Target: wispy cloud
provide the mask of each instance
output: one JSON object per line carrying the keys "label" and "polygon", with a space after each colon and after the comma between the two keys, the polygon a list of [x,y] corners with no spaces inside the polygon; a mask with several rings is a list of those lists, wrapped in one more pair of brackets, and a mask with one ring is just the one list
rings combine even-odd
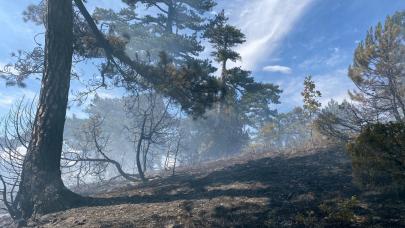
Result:
{"label": "wispy cloud", "polygon": [[15,97],[13,96],[6,95],[2,93],[0,93],[0,107],[3,108],[8,108],[14,103],[15,99]]}
{"label": "wispy cloud", "polygon": [[285,37],[292,28],[296,22],[314,0],[302,0],[298,1],[294,0],[253,0],[247,1],[237,8],[244,9],[237,14],[233,13],[234,20],[246,35],[248,41],[238,49],[242,56],[242,63],[243,67],[255,71],[263,58],[268,57],[278,46],[283,37]]}
{"label": "wispy cloud", "polygon": [[285,74],[290,74],[292,73],[292,69],[290,67],[277,65],[268,65],[270,66],[266,66],[261,70],[268,72],[280,73]]}
{"label": "wispy cloud", "polygon": [[322,94],[320,101],[323,105],[327,105],[328,102],[332,99],[336,101],[340,102],[348,98],[349,100],[348,91],[355,88],[353,83],[347,75],[347,71],[346,67],[341,69],[338,69],[330,73],[322,74],[314,76],[314,80],[318,89],[320,89]]}
{"label": "wispy cloud", "polygon": [[313,56],[313,57],[306,60],[299,65],[300,68],[304,69],[308,69],[320,67],[329,67],[333,68],[338,67],[342,64],[345,64],[348,60],[350,56],[349,54],[336,47],[331,49],[329,54],[323,56],[319,55]]}

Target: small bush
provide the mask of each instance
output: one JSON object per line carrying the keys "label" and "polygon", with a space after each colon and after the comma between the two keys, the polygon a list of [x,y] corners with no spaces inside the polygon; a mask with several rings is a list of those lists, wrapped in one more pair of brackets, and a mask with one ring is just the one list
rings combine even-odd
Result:
{"label": "small bush", "polygon": [[296,224],[300,225],[304,225],[306,227],[321,227],[320,222],[316,215],[315,215],[314,211],[308,211],[306,212],[297,214],[295,217],[295,220]]}
{"label": "small bush", "polygon": [[379,190],[385,192],[403,192],[405,189],[405,123],[390,123],[388,124],[379,124],[371,125],[362,131],[362,132],[356,140],[348,145],[348,150],[352,158],[353,174],[355,182],[365,189]]}
{"label": "small bush", "polygon": [[325,217],[325,221],[326,220],[328,224],[333,224],[337,226],[349,225],[357,221],[358,216],[356,215],[355,211],[359,204],[360,203],[358,199],[354,196],[353,195],[350,199],[346,199],[340,200],[336,202],[323,203],[319,206],[320,210],[324,213]]}
{"label": "small bush", "polygon": [[295,224],[300,226],[307,227],[348,227],[354,224],[363,224],[366,220],[365,218],[358,215],[357,214],[359,208],[360,202],[354,195],[350,199],[334,199],[322,202],[315,211],[312,210],[299,213],[295,216],[294,220]]}

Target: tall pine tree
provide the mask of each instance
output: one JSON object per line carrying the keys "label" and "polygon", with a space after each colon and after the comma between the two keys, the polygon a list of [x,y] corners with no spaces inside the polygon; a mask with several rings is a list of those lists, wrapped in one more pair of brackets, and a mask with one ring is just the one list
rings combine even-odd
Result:
{"label": "tall pine tree", "polygon": [[205,156],[213,158],[239,153],[249,140],[249,129],[257,129],[267,120],[273,116],[277,111],[270,109],[270,104],[277,103],[281,92],[278,87],[272,84],[256,82],[249,71],[243,70],[241,67],[227,68],[227,62],[231,61],[235,62],[241,59],[240,54],[233,49],[245,41],[245,35],[237,28],[229,24],[224,11],[221,11],[207,26],[204,36],[214,48],[212,55],[221,66],[220,78],[222,91],[222,101],[218,103],[216,109],[209,112],[208,117],[199,125],[203,132],[197,133],[196,138],[196,142],[200,142],[199,153],[205,153]]}
{"label": "tall pine tree", "polygon": [[357,85],[357,90],[350,93],[352,99],[362,104],[363,110],[369,114],[371,119],[378,121],[387,121],[395,120],[399,122],[405,122],[405,77],[404,73],[405,69],[405,11],[386,18],[384,25],[380,23],[373,29],[369,30],[364,41],[359,44],[355,52],[353,64],[349,68],[349,78]]}

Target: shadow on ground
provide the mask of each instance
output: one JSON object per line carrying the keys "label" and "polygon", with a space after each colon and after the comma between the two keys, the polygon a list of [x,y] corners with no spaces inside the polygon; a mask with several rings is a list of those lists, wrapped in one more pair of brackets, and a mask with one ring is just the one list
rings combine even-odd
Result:
{"label": "shadow on ground", "polygon": [[313,154],[289,157],[269,157],[232,164],[222,165],[221,167],[209,165],[193,171],[183,170],[173,177],[152,180],[147,183],[136,186],[121,188],[111,192],[97,195],[87,207],[78,208],[41,217],[35,223],[43,227],[185,227],[264,227],[332,227],[351,226],[356,227],[377,226],[405,226],[404,202],[396,198],[389,197],[370,192],[362,192],[352,184],[350,161],[341,147],[321,150]]}

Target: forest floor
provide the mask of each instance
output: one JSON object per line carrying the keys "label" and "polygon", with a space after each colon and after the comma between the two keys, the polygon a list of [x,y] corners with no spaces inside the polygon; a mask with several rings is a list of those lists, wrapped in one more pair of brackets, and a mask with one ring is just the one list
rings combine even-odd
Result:
{"label": "forest floor", "polygon": [[199,167],[179,169],[175,176],[169,176],[152,180],[147,183],[120,187],[105,193],[99,193],[92,196],[104,198],[104,205],[78,208],[40,217],[35,221],[35,226],[44,227],[371,227],[405,227],[405,198],[388,196],[374,192],[358,190],[352,182],[350,160],[343,149],[333,148],[290,154],[277,155],[273,154],[247,155],[232,159],[207,163]]}

